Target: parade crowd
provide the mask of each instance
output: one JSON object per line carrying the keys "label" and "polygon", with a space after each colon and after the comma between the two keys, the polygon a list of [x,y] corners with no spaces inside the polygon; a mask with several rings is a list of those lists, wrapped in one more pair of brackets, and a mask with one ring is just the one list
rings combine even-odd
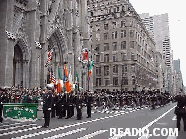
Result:
{"label": "parade crowd", "polygon": [[[48,127],[49,125],[50,118],[58,117],[60,120],[63,116],[67,119],[75,115],[74,108],[76,108],[77,112],[77,117],[76,115],[77,120],[82,120],[82,108],[85,107],[87,108],[87,118],[91,118],[91,108],[97,109],[101,109],[104,111],[111,109],[121,109],[146,106],[152,108],[150,109],[155,109],[157,105],[160,107],[167,104],[171,101],[173,101],[173,97],[169,93],[165,92],[160,92],[159,90],[147,91],[143,90],[139,92],[137,91],[120,91],[112,92],[103,90],[99,92],[86,92],[88,91],[83,92],[75,91],[77,92],[64,93],[62,90],[61,93],[55,93],[55,89],[49,87],[45,89],[37,88],[30,89],[20,88],[6,88],[0,90],[0,102],[3,103],[39,103],[39,100],[42,100],[43,110],[45,121],[44,127]],[[1,110],[2,113],[2,107]]]}

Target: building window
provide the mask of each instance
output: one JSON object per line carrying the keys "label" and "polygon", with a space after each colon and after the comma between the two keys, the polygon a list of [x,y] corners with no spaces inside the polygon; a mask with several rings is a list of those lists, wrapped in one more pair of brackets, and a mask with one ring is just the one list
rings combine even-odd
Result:
{"label": "building window", "polygon": [[101,67],[96,67],[96,75],[101,75]]}
{"label": "building window", "polygon": [[118,77],[113,77],[113,85],[118,85]]}
{"label": "building window", "polygon": [[130,48],[134,49],[134,41],[130,41]]}
{"label": "building window", "polygon": [[121,27],[125,27],[125,21],[121,21]]}
{"label": "building window", "polygon": [[112,32],[112,39],[116,39],[117,37],[117,31],[113,31],[115,32]]}
{"label": "building window", "polygon": [[122,58],[122,62],[123,61],[127,60],[127,53],[123,53],[121,54]]}
{"label": "building window", "polygon": [[105,86],[109,86],[110,84],[110,79],[109,78],[105,78],[104,80],[105,82]]}
{"label": "building window", "polygon": [[96,86],[101,86],[101,78],[96,78]]}
{"label": "building window", "polygon": [[100,55],[96,55],[96,62],[100,62]]}
{"label": "building window", "polygon": [[108,38],[108,33],[104,33],[104,40],[107,40]]}
{"label": "building window", "polygon": [[96,52],[99,52],[100,48],[100,44],[96,45],[96,49],[95,47]]}
{"label": "building window", "polygon": [[135,65],[131,65],[131,70],[134,74],[135,70]]}
{"label": "building window", "polygon": [[117,42],[113,42],[112,47],[113,45],[113,50],[116,51],[117,49]]}
{"label": "building window", "polygon": [[126,37],[126,30],[121,30],[121,38],[122,38]]}
{"label": "building window", "polygon": [[113,28],[114,30],[116,27],[116,22],[112,22]]}
{"label": "building window", "polygon": [[133,38],[134,36],[134,30],[130,30],[130,37]]}
{"label": "building window", "polygon": [[107,30],[108,30],[108,23],[105,23],[104,25],[104,29]]}
{"label": "building window", "polygon": [[109,66],[104,66],[104,76],[109,76]]}
{"label": "building window", "polygon": [[113,72],[114,74],[118,74],[118,65],[113,65]]}
{"label": "building window", "polygon": [[124,42],[121,42],[121,49],[126,49],[126,41],[122,41]]}
{"label": "building window", "polygon": [[104,62],[109,62],[109,54],[105,54],[104,57]]}
{"label": "building window", "polygon": [[122,65],[122,73],[127,73],[127,65]]}
{"label": "building window", "polygon": [[113,54],[113,62],[116,62],[117,60],[117,55],[115,54]]}
{"label": "building window", "polygon": [[109,49],[109,43],[104,43],[104,51],[108,51]]}
{"label": "building window", "polygon": [[122,79],[123,83],[123,85],[128,85],[128,78],[127,77],[123,77]]}
{"label": "building window", "polygon": [[135,85],[136,81],[133,77],[132,80],[132,85]]}
{"label": "building window", "polygon": [[135,54],[131,53],[131,60],[135,60],[134,55]]}
{"label": "building window", "polygon": [[100,41],[100,33],[97,33],[96,36],[96,41]]}

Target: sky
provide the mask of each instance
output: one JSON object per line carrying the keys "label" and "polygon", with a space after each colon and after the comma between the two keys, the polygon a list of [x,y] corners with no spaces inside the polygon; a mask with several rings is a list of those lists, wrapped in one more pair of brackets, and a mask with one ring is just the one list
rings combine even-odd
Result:
{"label": "sky", "polygon": [[168,13],[169,19],[169,26],[170,36],[171,50],[173,50],[173,59],[175,60],[180,59],[180,64],[183,80],[183,84],[186,85],[186,62],[185,64],[186,56],[186,52],[185,54],[186,46],[185,44],[186,40],[186,34],[185,36],[186,30],[186,9],[185,7],[186,1],[184,0],[141,0],[129,0],[138,14],[144,13],[148,13],[151,15],[149,16],[164,14],[164,13]]}

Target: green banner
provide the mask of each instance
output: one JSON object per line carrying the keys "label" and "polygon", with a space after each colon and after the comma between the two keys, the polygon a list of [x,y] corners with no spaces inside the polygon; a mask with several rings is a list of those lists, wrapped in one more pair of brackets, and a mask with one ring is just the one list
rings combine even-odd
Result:
{"label": "green banner", "polygon": [[33,103],[4,103],[3,106],[3,116],[5,119],[8,118],[13,119],[28,120],[33,120],[37,119],[37,105],[39,104]]}

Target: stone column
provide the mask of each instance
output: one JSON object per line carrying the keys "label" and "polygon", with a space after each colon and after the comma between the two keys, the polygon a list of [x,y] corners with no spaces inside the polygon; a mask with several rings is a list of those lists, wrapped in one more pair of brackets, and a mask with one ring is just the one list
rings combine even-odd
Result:
{"label": "stone column", "polygon": [[46,86],[47,82],[47,67],[46,69],[45,64],[47,60],[47,52],[46,50],[48,49],[48,45],[46,41],[47,33],[47,1],[45,0],[41,0],[41,5],[40,3],[42,15],[41,18],[41,28],[40,37],[40,41],[42,48],[40,55],[41,62],[40,81],[40,85],[42,88]]}
{"label": "stone column", "polygon": [[[89,58],[91,58],[91,47],[89,43],[89,28],[88,30],[89,26],[87,20],[88,16],[87,7],[87,1],[85,0],[81,0],[80,3],[80,17],[81,33],[83,44],[83,48],[88,48]],[[92,82],[93,82],[92,78],[93,78],[91,74],[92,79],[91,77],[90,79],[91,79],[89,82],[89,90],[93,91],[93,87],[92,84],[93,86]],[[88,74],[88,68],[86,65],[85,71],[86,69],[85,73],[86,71],[86,77],[85,82],[86,80],[86,86],[88,90],[88,84],[87,80]]]}
{"label": "stone column", "polygon": [[29,88],[31,88],[39,86],[38,79],[39,78],[38,73],[39,72],[38,69],[38,56],[39,54],[36,48],[35,43],[35,39],[36,23],[36,1],[34,0],[30,0],[28,4],[29,5],[28,10],[28,15],[27,19],[28,25],[27,31],[29,39],[31,50],[31,58],[29,68]]}
{"label": "stone column", "polygon": [[13,44],[14,40],[9,37],[7,37],[6,31],[12,33],[12,24],[14,13],[14,1],[10,0],[1,0],[0,9],[0,30],[1,33],[0,38],[0,53],[1,51],[0,60],[0,66],[1,64],[0,73],[0,87],[7,86],[12,86],[13,80],[13,61],[14,49]]}

